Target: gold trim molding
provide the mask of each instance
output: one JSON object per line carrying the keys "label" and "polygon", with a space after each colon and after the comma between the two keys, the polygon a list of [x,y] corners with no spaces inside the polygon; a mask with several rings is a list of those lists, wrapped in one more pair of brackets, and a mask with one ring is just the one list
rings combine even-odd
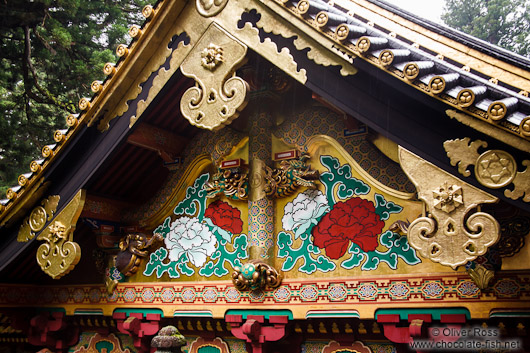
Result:
{"label": "gold trim molding", "polygon": [[487,143],[480,140],[471,141],[469,137],[465,138],[445,141],[443,145],[452,166],[458,165],[458,169],[459,173],[466,177],[471,176],[468,166],[474,166],[475,177],[479,183],[488,188],[497,189],[503,188],[513,183],[514,187],[513,190],[505,189],[503,194],[507,197],[516,200],[522,197],[524,202],[530,202],[530,160],[523,160],[521,164],[526,167],[524,171],[519,172],[517,163],[513,156],[507,152],[502,150],[487,150],[479,155],[478,148],[487,148]]}
{"label": "gold trim molding", "polygon": [[500,227],[497,221],[490,215],[480,211],[480,204],[498,202],[497,198],[462,181],[401,147],[399,151],[401,166],[417,188],[418,198],[424,202],[425,206],[424,214],[410,224],[407,235],[410,245],[420,252],[422,256],[436,262],[454,269],[486,253],[489,247],[495,244],[500,239]]}
{"label": "gold trim molding", "polygon": [[37,240],[45,241],[37,250],[36,258],[38,263],[43,271],[54,279],[59,279],[71,271],[79,261],[81,257],[81,250],[79,245],[72,241],[76,223],[80,215],[84,205],[85,199],[85,191],[80,189],[74,197],[37,238]]}

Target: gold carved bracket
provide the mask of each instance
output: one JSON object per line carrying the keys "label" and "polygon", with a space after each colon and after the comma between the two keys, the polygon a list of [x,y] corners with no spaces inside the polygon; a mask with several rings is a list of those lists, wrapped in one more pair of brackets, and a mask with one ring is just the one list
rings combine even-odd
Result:
{"label": "gold carved bracket", "polygon": [[446,266],[450,266],[454,269],[486,253],[489,247],[493,245],[500,239],[500,228],[498,222],[490,215],[480,211],[480,204],[498,202],[497,198],[462,181],[412,153],[400,147],[399,152],[401,166],[417,188],[418,196],[425,204],[426,209],[423,216],[419,217],[410,224],[407,235],[410,245],[420,252],[422,256]]}
{"label": "gold carved bracket", "polygon": [[53,220],[46,229],[41,232],[37,239],[45,242],[38,247],[36,256],[37,262],[43,271],[54,279],[58,279],[70,272],[80,260],[81,254],[81,250],[78,244],[72,241],[76,223],[80,215],[84,205],[85,197],[85,191],[81,189],[65,207]]}
{"label": "gold carved bracket", "polygon": [[17,237],[17,241],[22,242],[26,242],[34,238],[35,234],[43,229],[46,223],[51,220],[57,208],[61,196],[53,195],[42,201],[40,206],[35,207],[27,218],[23,222],[21,226]]}
{"label": "gold carved bracket", "polygon": [[469,137],[461,139],[449,140],[444,142],[444,148],[453,166],[458,165],[458,169],[459,173],[467,177],[472,173],[466,169],[470,166],[474,166],[475,177],[479,183],[486,187],[493,189],[498,189],[503,188],[513,183],[514,187],[513,190],[505,189],[503,195],[514,200],[523,197],[523,202],[530,202],[530,160],[523,160],[521,164],[526,167],[524,171],[518,172],[518,165],[514,157],[508,152],[501,150],[487,150],[479,155],[478,148],[487,148],[487,143],[480,140],[471,141]]}
{"label": "gold carved bracket", "polygon": [[248,47],[236,39],[216,23],[212,23],[183,62],[181,66],[182,73],[186,76],[192,78],[196,81],[196,86],[190,88],[183,94],[180,105],[182,114],[191,124],[204,129],[217,130],[230,123],[238,116],[240,111],[246,106],[248,85],[242,78],[235,76],[235,71],[243,64]]}

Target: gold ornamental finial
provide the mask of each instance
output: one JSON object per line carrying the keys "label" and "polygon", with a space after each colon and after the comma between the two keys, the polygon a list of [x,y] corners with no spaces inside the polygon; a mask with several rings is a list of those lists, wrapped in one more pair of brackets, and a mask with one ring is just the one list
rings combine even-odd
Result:
{"label": "gold ornamental finial", "polygon": [[136,38],[141,36],[142,35],[142,31],[140,27],[137,25],[132,25],[129,29],[129,31],[128,32],[131,37],[136,39]]}
{"label": "gold ornamental finial", "polygon": [[126,57],[129,53],[129,49],[126,44],[121,44],[117,46],[116,53],[118,57]]}
{"label": "gold ornamental finial", "polygon": [[97,93],[98,93],[102,90],[103,84],[102,86],[102,81],[99,81],[97,80],[92,82],[91,87],[92,92]]}

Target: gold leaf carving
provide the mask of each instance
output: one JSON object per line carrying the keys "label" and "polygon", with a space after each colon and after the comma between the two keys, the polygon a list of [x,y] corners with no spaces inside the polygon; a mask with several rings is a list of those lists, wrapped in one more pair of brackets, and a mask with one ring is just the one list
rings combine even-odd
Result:
{"label": "gold leaf carving", "polygon": [[[228,124],[239,115],[240,111],[246,106],[248,85],[244,80],[236,76],[229,78],[244,61],[247,49],[246,45],[240,42],[215,23],[212,24],[201,38],[194,48],[182,63],[181,70],[183,74],[196,80],[197,86],[189,88],[182,96],[180,105],[182,114],[191,124],[205,129],[214,130],[219,129]],[[224,53],[220,62],[218,52]],[[202,65],[206,61],[206,66]]]}
{"label": "gold leaf carving", "polygon": [[[473,260],[477,257],[486,253],[487,249],[498,241],[500,234],[500,228],[498,223],[491,215],[475,210],[480,204],[498,202],[497,198],[464,182],[408,151],[400,147],[400,162],[405,172],[414,183],[418,191],[418,197],[426,204],[426,214],[410,223],[407,234],[410,245],[419,251],[421,255],[441,264],[455,268]],[[449,208],[441,206],[441,199],[446,200],[446,206],[450,200],[452,204]],[[451,187],[452,197],[447,191],[449,185]]]}
{"label": "gold leaf carving", "polygon": [[254,28],[251,24],[246,23],[244,27],[237,32],[239,38],[245,41],[247,45],[259,53],[270,61],[275,63],[281,69],[301,83],[305,83],[307,81],[306,70],[304,69],[297,70],[297,64],[294,60],[288,48],[283,48],[279,51],[277,45],[268,38],[261,42],[258,29]]}
{"label": "gold leaf carving", "polygon": [[468,269],[467,271],[473,281],[477,286],[479,288],[482,290],[486,289],[489,285],[489,284],[494,277],[494,272],[485,268],[485,267],[479,264],[473,269]]}
{"label": "gold leaf carving", "polygon": [[483,185],[490,188],[501,188],[511,183],[516,175],[517,169],[517,165],[513,157],[507,152],[500,150],[490,150],[481,154],[476,160],[475,173],[476,179]]}
{"label": "gold leaf carving", "polygon": [[55,195],[46,199],[41,202],[41,206],[34,208],[30,214],[23,222],[20,229],[17,237],[17,241],[22,242],[26,242],[34,238],[35,234],[44,228],[45,224],[50,220],[51,220],[57,208],[60,197],[61,196]]}
{"label": "gold leaf carving", "polygon": [[79,261],[81,256],[81,250],[78,244],[72,241],[76,223],[81,213],[85,199],[85,194],[84,190],[80,190],[62,211],[56,216],[51,224],[42,232],[38,235],[37,239],[45,242],[38,247],[36,256],[37,262],[43,271],[54,279],[60,278],[72,270]]}
{"label": "gold leaf carving", "polygon": [[467,177],[470,176],[470,171],[466,170],[469,165],[474,165],[480,154],[476,151],[481,147],[487,147],[487,143],[480,140],[476,140],[470,143],[470,137],[465,138],[445,141],[443,145],[449,159],[450,157],[451,165],[456,166],[458,163],[458,169],[459,173]]}
{"label": "gold leaf carving", "polygon": [[[295,32],[293,25],[285,23],[276,19],[279,17],[264,12],[258,9],[262,16],[257,23],[258,28],[262,28],[265,32],[280,35],[285,38],[290,38],[295,37],[294,44],[296,48],[301,51],[308,48],[307,57],[318,65],[327,66],[341,66],[341,75],[346,76],[355,74],[357,70],[353,65],[353,59],[340,51],[331,51],[334,43],[325,39],[319,34],[318,35],[320,42],[305,34],[300,33],[300,31]],[[292,18],[293,21],[298,21],[297,17],[293,15]]]}
{"label": "gold leaf carving", "polygon": [[526,168],[523,172],[517,172],[517,173],[513,181],[514,187],[513,192],[507,189],[503,192],[505,196],[515,200],[519,198],[524,196],[523,201],[526,202],[530,202],[530,169],[529,171],[530,161],[525,159],[522,163]]}

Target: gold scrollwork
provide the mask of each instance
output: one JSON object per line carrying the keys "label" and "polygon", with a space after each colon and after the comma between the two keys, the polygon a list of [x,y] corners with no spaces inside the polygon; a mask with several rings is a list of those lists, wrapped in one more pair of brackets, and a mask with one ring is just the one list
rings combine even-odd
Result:
{"label": "gold scrollwork", "polygon": [[248,48],[215,23],[212,23],[206,32],[183,62],[180,69],[184,75],[195,79],[197,85],[188,89],[182,96],[180,106],[182,113],[191,124],[206,129],[215,130],[229,124],[238,116],[240,111],[246,106],[248,85],[241,77],[234,76],[228,79],[243,62]]}
{"label": "gold scrollwork", "polygon": [[53,216],[57,208],[60,198],[61,197],[57,195],[53,195],[42,201],[40,206],[35,207],[27,218],[23,222],[21,226],[17,237],[17,241],[22,242],[26,242],[34,238],[35,234],[43,229],[45,225]]}
{"label": "gold scrollwork", "polygon": [[487,249],[498,241],[500,234],[500,228],[498,223],[491,215],[475,210],[480,204],[498,202],[497,198],[464,182],[401,147],[399,151],[401,165],[418,190],[418,196],[426,205],[426,212],[410,224],[407,234],[410,245],[419,251],[421,255],[435,262],[454,268],[473,260],[477,257],[486,253]]}
{"label": "gold scrollwork", "polygon": [[515,200],[523,196],[523,202],[530,202],[530,171],[528,167],[530,164],[530,160],[525,160],[520,163],[528,168],[521,172],[517,172],[517,163],[511,154],[501,150],[488,150],[479,155],[478,150],[480,147],[487,148],[487,143],[480,140],[476,140],[471,143],[469,138],[444,141],[444,148],[453,166],[458,165],[458,169],[459,173],[467,177],[472,173],[466,169],[472,164],[475,168],[475,176],[478,182],[485,186],[494,189],[504,188],[513,182],[514,190],[504,189],[505,196]]}
{"label": "gold scrollwork", "polygon": [[81,250],[78,244],[73,241],[73,233],[77,220],[81,213],[85,199],[85,194],[84,190],[80,190],[74,197],[54,219],[52,223],[43,231],[38,235],[37,239],[45,242],[38,247],[36,256],[37,262],[43,271],[54,279],[58,279],[70,272],[80,260],[81,254]]}

